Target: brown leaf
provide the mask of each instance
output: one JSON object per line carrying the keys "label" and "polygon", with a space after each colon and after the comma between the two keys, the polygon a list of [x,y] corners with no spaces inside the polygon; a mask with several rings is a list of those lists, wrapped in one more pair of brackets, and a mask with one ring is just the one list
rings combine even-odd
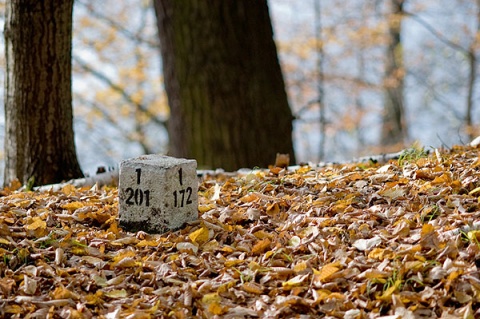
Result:
{"label": "brown leaf", "polygon": [[269,250],[271,243],[271,241],[268,237],[257,242],[252,248],[252,254],[257,255],[264,253],[268,248]]}

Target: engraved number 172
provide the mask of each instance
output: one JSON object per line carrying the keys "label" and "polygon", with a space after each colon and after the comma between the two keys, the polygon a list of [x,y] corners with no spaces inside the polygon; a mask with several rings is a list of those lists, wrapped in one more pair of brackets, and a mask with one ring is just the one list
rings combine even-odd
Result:
{"label": "engraved number 172", "polygon": [[180,191],[175,191],[173,192],[174,198],[174,207],[184,207],[184,205],[187,205],[192,203],[191,197],[192,193],[192,188],[190,187],[185,188],[187,189],[178,190]]}

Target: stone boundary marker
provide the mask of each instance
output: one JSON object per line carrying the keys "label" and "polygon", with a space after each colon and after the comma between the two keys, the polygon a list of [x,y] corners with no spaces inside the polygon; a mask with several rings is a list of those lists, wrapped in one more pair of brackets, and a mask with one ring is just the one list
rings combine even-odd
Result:
{"label": "stone boundary marker", "polygon": [[187,222],[198,220],[198,181],[196,169],[198,163],[194,160],[181,159],[160,155],[145,155],[139,157],[125,160],[120,163],[119,182],[119,223],[122,228],[133,233],[140,230],[150,233],[162,233],[180,228]]}

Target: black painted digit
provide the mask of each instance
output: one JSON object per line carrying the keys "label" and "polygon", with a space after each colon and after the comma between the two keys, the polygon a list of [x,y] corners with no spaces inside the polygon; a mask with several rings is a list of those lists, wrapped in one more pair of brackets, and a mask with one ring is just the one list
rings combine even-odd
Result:
{"label": "black painted digit", "polygon": [[173,192],[174,198],[174,207],[175,207],[179,206],[177,204],[177,191],[175,191]]}
{"label": "black painted digit", "polygon": [[137,184],[141,184],[140,183],[141,170],[142,169],[138,168],[135,170],[137,174]]}
{"label": "black painted digit", "polygon": [[128,205],[132,205],[135,203],[132,201],[133,195],[134,197],[134,192],[132,188],[127,188],[126,191],[127,195],[126,204]]}
{"label": "black painted digit", "polygon": [[149,196],[150,192],[149,190],[145,190],[144,192],[145,196],[145,204],[148,208],[149,204]]}
{"label": "black painted digit", "polygon": [[181,193],[182,197],[181,199],[181,203],[180,207],[183,207],[184,205],[185,194],[185,190],[183,189],[178,192]]}
{"label": "black painted digit", "polygon": [[134,195],[135,203],[137,206],[142,205],[143,201],[143,191],[139,189],[136,189],[135,192],[135,197]]}
{"label": "black painted digit", "polygon": [[182,174],[182,168],[179,168],[179,179],[180,185],[183,185]]}
{"label": "black painted digit", "polygon": [[191,197],[192,193],[192,189],[191,187],[187,187],[186,191],[188,194],[188,195],[187,199],[186,204],[191,204],[192,202]]}

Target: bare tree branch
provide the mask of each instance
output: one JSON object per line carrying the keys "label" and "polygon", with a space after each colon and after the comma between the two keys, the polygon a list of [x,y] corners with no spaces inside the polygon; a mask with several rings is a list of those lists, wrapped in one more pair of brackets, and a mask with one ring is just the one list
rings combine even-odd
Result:
{"label": "bare tree branch", "polygon": [[119,85],[115,83],[108,77],[104,74],[90,66],[84,61],[76,55],[73,55],[73,60],[84,70],[90,73],[98,79],[105,83],[115,91],[120,94],[123,98],[138,109],[145,113],[153,122],[161,126],[165,127],[166,123],[164,120],[162,120],[156,115],[146,108],[143,104],[135,102],[129,94]]}
{"label": "bare tree branch", "polygon": [[137,43],[142,43],[146,44],[150,47],[155,49],[159,49],[159,44],[155,36],[154,39],[148,39],[137,33],[135,34],[133,33],[122,25],[109,17],[100,13],[92,8],[92,6],[87,4],[86,1],[76,0],[76,4],[77,4],[85,8],[91,16],[104,23],[116,30],[121,34],[127,38]]}
{"label": "bare tree branch", "polygon": [[136,138],[128,131],[122,128],[119,124],[116,118],[109,113],[103,108],[96,103],[88,100],[81,96],[76,93],[75,99],[89,106],[93,109],[101,113],[104,119],[109,123],[117,130],[118,130],[123,137],[127,140],[131,142],[139,143],[143,150],[145,154],[151,153],[150,148],[145,142],[144,140]]}
{"label": "bare tree branch", "polygon": [[460,45],[450,40],[439,32],[432,26],[426,21],[415,14],[410,12],[404,11],[405,16],[407,16],[421,25],[428,31],[436,38],[443,43],[448,46],[455,50],[460,52],[466,55],[468,55],[468,50]]}

